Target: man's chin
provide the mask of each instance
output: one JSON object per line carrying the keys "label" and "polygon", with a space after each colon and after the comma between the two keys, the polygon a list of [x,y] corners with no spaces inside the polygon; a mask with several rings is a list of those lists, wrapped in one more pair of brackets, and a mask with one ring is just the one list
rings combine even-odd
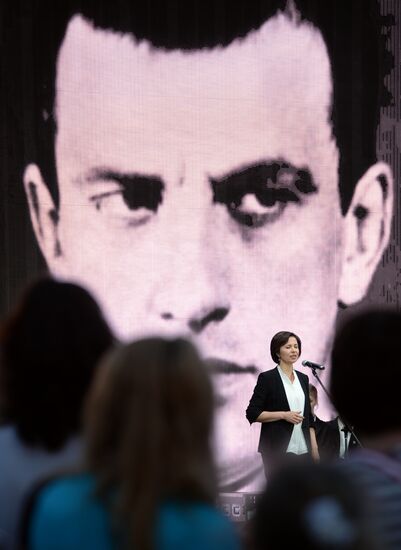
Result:
{"label": "man's chin", "polygon": [[236,458],[231,461],[218,462],[218,468],[219,490],[221,493],[236,492],[257,492],[262,489],[264,478],[262,465],[259,453]]}

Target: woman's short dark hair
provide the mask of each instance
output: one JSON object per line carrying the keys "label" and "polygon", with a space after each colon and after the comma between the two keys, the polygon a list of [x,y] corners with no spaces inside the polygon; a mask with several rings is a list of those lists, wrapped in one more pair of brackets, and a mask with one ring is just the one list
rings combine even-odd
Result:
{"label": "woman's short dark hair", "polygon": [[270,346],[270,352],[274,363],[279,363],[279,356],[278,356],[280,348],[287,343],[290,337],[294,337],[297,341],[299,350],[299,354],[301,354],[301,341],[299,337],[295,333],[286,331],[280,331],[274,335],[271,341]]}
{"label": "woman's short dark hair", "polygon": [[26,444],[42,446],[49,450],[56,450],[62,447],[68,437],[78,433],[81,425],[82,404],[99,359],[113,343],[113,336],[96,302],[88,292],[77,285],[46,278],[38,281],[28,288],[16,308],[5,321],[0,331],[1,358],[0,367],[0,402],[2,419],[15,425],[19,435]]}

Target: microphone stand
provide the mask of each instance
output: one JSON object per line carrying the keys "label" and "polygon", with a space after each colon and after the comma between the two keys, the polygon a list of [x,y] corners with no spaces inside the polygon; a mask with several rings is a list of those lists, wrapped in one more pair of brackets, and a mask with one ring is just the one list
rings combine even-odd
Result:
{"label": "microphone stand", "polygon": [[[314,376],[328,398],[330,402],[333,406],[334,408],[333,400],[331,396],[323,383],[320,378],[317,372],[317,368],[312,366],[310,366],[311,369]],[[356,435],[353,429],[350,425],[343,417],[339,416],[340,419],[344,425],[344,426],[348,431],[354,439],[360,448],[364,448],[360,441],[358,437]]]}

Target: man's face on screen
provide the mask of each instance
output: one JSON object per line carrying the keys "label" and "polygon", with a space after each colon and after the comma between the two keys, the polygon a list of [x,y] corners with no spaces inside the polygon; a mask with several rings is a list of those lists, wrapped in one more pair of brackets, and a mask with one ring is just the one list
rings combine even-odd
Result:
{"label": "man's face on screen", "polygon": [[94,28],[79,16],[70,23],[58,59],[56,98],[57,133],[55,147],[60,199],[57,228],[58,252],[46,257],[51,270],[57,275],[81,282],[95,294],[117,335],[126,340],[150,334],[191,336],[213,363],[218,404],[215,437],[223,484],[249,474],[259,464],[256,453],[258,429],[249,427],[244,414],[259,372],[274,366],[269,359],[268,343],[275,332],[286,329],[300,334],[305,357],[323,360],[336,312],[339,264],[340,212],[337,175],[338,155],[328,120],[331,94],[330,64],[320,34],[309,25],[296,26],[283,16],[276,16],[257,31],[225,48],[182,53],[152,50],[146,43],[137,44],[132,37]]}

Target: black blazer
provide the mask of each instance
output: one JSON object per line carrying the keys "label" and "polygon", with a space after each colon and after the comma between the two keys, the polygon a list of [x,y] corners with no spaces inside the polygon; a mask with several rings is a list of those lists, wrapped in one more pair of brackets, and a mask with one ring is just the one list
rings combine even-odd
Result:
{"label": "black blazer", "polygon": [[[277,366],[276,368],[263,372],[259,376],[247,409],[245,414],[251,425],[263,411],[289,411],[290,409],[283,384]],[[267,455],[285,453],[292,434],[294,425],[284,420],[261,423],[261,428],[258,451]],[[298,371],[296,371],[305,395],[305,402],[303,414],[304,418],[302,424],[302,428],[308,449],[310,453],[310,437],[309,428],[313,427],[311,423],[311,415],[309,395],[309,381],[308,376]]]}
{"label": "black blazer", "polygon": [[[338,426],[337,417],[330,421],[324,422],[316,416],[314,423],[320,458],[323,461],[328,461],[339,458],[340,448],[340,434]],[[351,435],[348,447],[348,452],[350,452],[359,446],[355,438]]]}

